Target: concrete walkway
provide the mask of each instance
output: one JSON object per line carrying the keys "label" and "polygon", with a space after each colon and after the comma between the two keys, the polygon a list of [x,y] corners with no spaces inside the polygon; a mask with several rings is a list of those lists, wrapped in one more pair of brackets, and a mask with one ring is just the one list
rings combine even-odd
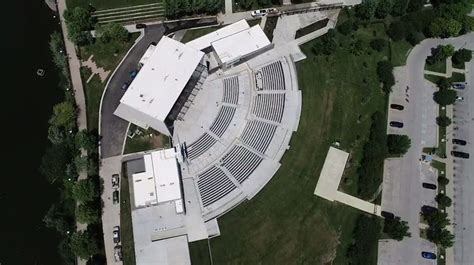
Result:
{"label": "concrete walkway", "polygon": [[[67,28],[63,15],[65,10],[67,9],[65,0],[58,0],[57,3],[59,15],[66,51],[68,58],[69,67],[70,73],[71,83],[75,98],[76,104],[78,108],[77,123],[79,130],[87,130],[86,106],[84,90],[80,74],[80,69],[81,65],[76,52],[75,44],[68,39],[68,35]],[[87,224],[76,222],[76,227],[77,231],[83,231],[87,229]],[[78,180],[85,179],[87,178],[87,172],[83,171],[78,175]],[[85,265],[87,261],[77,258],[77,265]],[[81,156],[87,156],[86,150],[81,149]]]}
{"label": "concrete walkway", "polygon": [[451,57],[450,57],[446,59],[446,72],[444,73],[437,72],[426,70],[424,70],[424,74],[438,76],[447,78],[451,78],[453,73],[465,73],[465,71],[466,70],[462,69],[453,68],[452,63]]}
{"label": "concrete walkway", "polygon": [[228,15],[233,13],[233,0],[225,0],[225,14]]}
{"label": "concrete walkway", "polygon": [[100,78],[103,83],[107,78],[110,72],[110,71],[103,69],[105,68],[100,67],[99,68],[94,60],[93,62],[93,55],[91,55],[87,60],[82,62],[83,66],[85,66],[89,68],[92,72],[91,76],[90,76],[86,82],[87,83],[91,80],[92,76],[96,74],[99,75]]}

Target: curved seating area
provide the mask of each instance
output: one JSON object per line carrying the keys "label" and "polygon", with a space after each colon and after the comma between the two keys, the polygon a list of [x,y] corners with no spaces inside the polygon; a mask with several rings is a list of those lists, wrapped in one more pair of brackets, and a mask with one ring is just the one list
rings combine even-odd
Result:
{"label": "curved seating area", "polygon": [[236,105],[238,104],[239,88],[239,83],[238,76],[232,76],[234,77],[225,78],[223,81],[224,85],[223,90],[223,95],[222,102]]}
{"label": "curved seating area", "polygon": [[246,126],[242,134],[241,138],[242,142],[262,153],[265,153],[274,136],[277,127],[276,125],[257,120],[252,120],[247,122]]}
{"label": "curved seating area", "polygon": [[207,133],[205,133],[200,137],[193,143],[187,147],[187,155],[188,159],[192,160],[196,158],[204,153],[212,147],[217,141],[216,139]]}
{"label": "curved seating area", "polygon": [[204,208],[220,199],[231,192],[236,189],[235,185],[221,169],[215,166],[214,166],[197,176],[199,177],[197,183],[201,196],[201,198]]}
{"label": "curved seating area", "polygon": [[222,106],[219,111],[217,116],[213,123],[209,129],[212,132],[218,136],[221,137],[227,129],[232,120],[233,116],[234,116],[236,109],[235,107],[223,106]]}
{"label": "curved seating area", "polygon": [[254,104],[252,110],[252,112],[256,117],[280,123],[282,119],[285,106],[285,94],[281,93],[282,94],[257,94],[254,98]]}
{"label": "curved seating area", "polygon": [[262,85],[261,90],[285,90],[285,80],[284,76],[283,67],[281,61],[277,61],[264,66],[256,72],[256,78],[262,78]]}
{"label": "curved seating area", "polygon": [[254,171],[262,161],[263,158],[242,146],[234,146],[223,158],[221,161],[221,166],[227,169],[232,175],[239,183],[243,183]]}

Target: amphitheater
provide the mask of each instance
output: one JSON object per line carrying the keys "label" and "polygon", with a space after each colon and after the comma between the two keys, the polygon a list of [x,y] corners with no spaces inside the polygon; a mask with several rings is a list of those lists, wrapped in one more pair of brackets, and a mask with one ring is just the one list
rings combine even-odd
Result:
{"label": "amphitheater", "polygon": [[280,167],[280,159],[290,147],[291,134],[297,130],[300,117],[302,98],[298,85],[295,62],[305,58],[296,43],[276,47],[271,43],[258,25],[251,27],[243,20],[184,44],[164,36],[157,45],[152,45],[141,60],[142,67],[122,98],[114,114],[143,128],[152,128],[172,138],[173,148],[147,152],[138,159],[131,160],[127,166],[130,185],[133,229],[137,264],[190,264],[188,243],[220,235],[217,219],[243,201],[252,199],[271,179]]}

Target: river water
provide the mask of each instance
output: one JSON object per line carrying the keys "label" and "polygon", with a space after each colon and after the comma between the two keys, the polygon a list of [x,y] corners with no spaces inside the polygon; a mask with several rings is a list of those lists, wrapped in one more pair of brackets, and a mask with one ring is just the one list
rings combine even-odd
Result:
{"label": "river water", "polygon": [[[48,144],[47,135],[48,121],[53,105],[61,100],[62,92],[58,87],[58,73],[52,64],[48,45],[49,35],[54,31],[60,30],[58,20],[53,17],[54,13],[40,0],[16,0],[5,2],[2,15],[5,21],[2,25],[2,51],[1,122],[1,142],[2,152],[1,161],[0,204],[0,265],[16,264],[49,265],[61,264],[57,250],[59,239],[55,232],[44,227],[42,220],[49,207],[58,197],[58,189],[47,183],[38,170],[43,152]],[[36,76],[37,68],[43,68],[46,72],[44,77]]]}

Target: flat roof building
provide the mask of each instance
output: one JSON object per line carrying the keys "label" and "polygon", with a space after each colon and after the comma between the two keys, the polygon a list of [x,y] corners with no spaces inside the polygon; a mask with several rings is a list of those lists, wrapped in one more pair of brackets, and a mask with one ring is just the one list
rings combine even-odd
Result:
{"label": "flat roof building", "polygon": [[250,27],[245,19],[242,20],[224,27],[193,40],[185,44],[198,50],[203,50],[211,46],[213,42],[214,42],[223,38],[229,37],[229,36],[239,32],[250,28]]}
{"label": "flat roof building", "polygon": [[137,75],[128,88],[114,114],[141,127],[146,129],[151,127],[166,135],[171,135],[165,121],[189,80],[204,56],[204,53],[200,51],[165,36],[161,40],[154,49]]}

